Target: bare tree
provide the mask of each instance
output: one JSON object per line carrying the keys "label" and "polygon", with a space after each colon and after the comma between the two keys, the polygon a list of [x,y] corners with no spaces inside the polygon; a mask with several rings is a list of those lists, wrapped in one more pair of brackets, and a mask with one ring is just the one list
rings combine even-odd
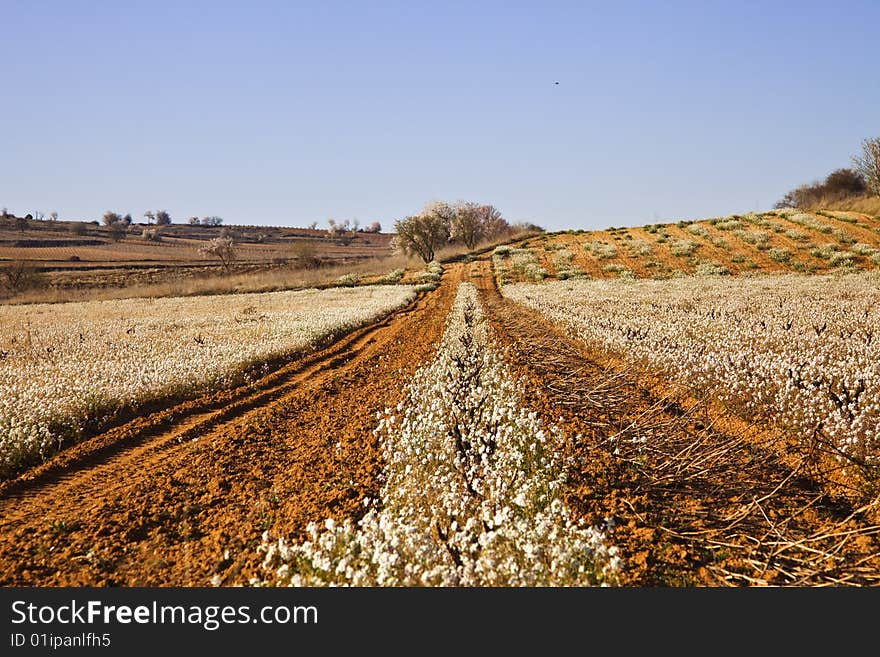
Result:
{"label": "bare tree", "polygon": [[205,245],[199,248],[199,252],[206,256],[216,258],[221,262],[226,272],[229,272],[232,264],[236,258],[236,250],[234,242],[231,237],[219,237],[211,240]]}
{"label": "bare tree", "polygon": [[31,263],[19,260],[11,263],[5,267],[0,269],[0,285],[13,293],[22,291],[29,288],[35,287],[42,282],[42,276],[36,267]]}
{"label": "bare tree", "polygon": [[152,211],[148,210],[149,211],[145,211],[143,215],[145,219],[147,224],[151,224],[154,223],[155,219],[155,215]]}
{"label": "bare tree", "polygon": [[121,221],[122,217],[118,213],[107,210],[103,215],[101,220],[104,225],[109,227],[113,224]]}
{"label": "bare tree", "polygon": [[450,231],[450,240],[463,243],[469,249],[474,249],[477,244],[485,238],[485,223],[482,219],[481,206],[471,202],[460,202],[455,207],[455,213],[451,220]]}
{"label": "bare tree", "polygon": [[213,227],[221,226],[223,222],[222,218],[218,216],[204,216],[201,221],[202,225],[206,226]]}
{"label": "bare tree", "polygon": [[498,209],[491,205],[482,205],[479,210],[485,236],[486,239],[494,239],[508,234],[512,231],[509,222],[503,218],[502,213]]}
{"label": "bare tree", "polygon": [[189,225],[199,225],[200,221],[198,217],[196,216],[191,216],[193,217],[189,217],[188,221]]}
{"label": "bare tree", "polygon": [[373,221],[366,230],[371,233],[381,233],[381,223],[378,221]]}
{"label": "bare tree", "polygon": [[437,250],[447,244],[449,239],[451,219],[454,213],[449,205],[444,203],[434,203],[429,205],[419,214],[395,221],[396,235],[394,239],[394,247],[396,251],[408,255],[412,254],[417,255],[426,263],[433,260]]}
{"label": "bare tree", "polygon": [[58,220],[59,214],[57,211],[54,211],[49,214],[49,217],[50,221],[56,222]]}
{"label": "bare tree", "polygon": [[309,224],[308,229],[312,230],[316,230],[317,228],[318,222],[316,221],[314,221]]}
{"label": "bare tree", "polygon": [[880,196],[880,137],[867,139],[861,144],[862,152],[853,158],[853,162],[857,171],[864,177],[867,186],[868,194],[873,195]]}

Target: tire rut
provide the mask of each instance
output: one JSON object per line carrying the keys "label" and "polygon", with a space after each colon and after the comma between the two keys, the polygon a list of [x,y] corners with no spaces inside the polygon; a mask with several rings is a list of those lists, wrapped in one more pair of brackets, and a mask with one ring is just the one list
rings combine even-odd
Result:
{"label": "tire rut", "polygon": [[409,374],[435,352],[462,268],[454,264],[444,273],[440,288],[375,324],[357,330],[327,348],[282,367],[252,385],[163,409],[97,436],[5,486],[0,503],[0,585],[207,585],[214,576],[229,584],[238,584],[257,572],[260,557],[254,549],[264,529],[302,536],[306,524],[329,517],[355,517],[363,511],[362,498],[377,491],[381,465],[377,442],[372,433],[378,412],[397,403]]}

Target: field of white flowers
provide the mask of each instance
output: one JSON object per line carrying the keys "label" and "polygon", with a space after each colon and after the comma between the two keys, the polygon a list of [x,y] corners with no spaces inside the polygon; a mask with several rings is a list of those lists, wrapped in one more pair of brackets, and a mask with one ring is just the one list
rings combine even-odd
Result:
{"label": "field of white flowers", "polygon": [[605,528],[585,527],[575,522],[560,495],[567,471],[560,455],[561,433],[521,406],[522,390],[491,346],[487,326],[474,286],[464,282],[459,289],[437,357],[412,377],[405,402],[379,417],[376,431],[381,441],[385,469],[380,499],[366,501],[366,513],[359,522],[327,520],[324,526],[310,525],[308,540],[298,544],[264,534],[266,580],[251,584],[302,585],[410,586],[419,585],[459,586],[582,585],[614,583],[620,564],[616,548],[608,544]]}
{"label": "field of white flowers", "polygon": [[51,452],[63,441],[77,436],[85,420],[100,418],[124,406],[133,406],[165,396],[187,396],[237,383],[251,366],[309,347],[333,334],[364,325],[410,302],[416,293],[412,286],[372,286],[368,287],[179,298],[135,299],[78,303],[0,306],[0,475]]}
{"label": "field of white flowers", "polygon": [[544,314],[579,339],[664,371],[696,392],[706,392],[753,417],[769,418],[804,439],[819,439],[848,459],[869,466],[880,465],[880,276],[872,272],[837,277],[792,275],[726,279],[689,278],[666,281],[571,281],[537,285],[522,284],[503,287],[504,295]]}

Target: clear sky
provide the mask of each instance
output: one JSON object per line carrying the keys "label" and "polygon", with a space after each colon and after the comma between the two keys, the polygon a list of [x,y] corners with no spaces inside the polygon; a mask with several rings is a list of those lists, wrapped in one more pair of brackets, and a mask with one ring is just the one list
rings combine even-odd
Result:
{"label": "clear sky", "polygon": [[879,2],[439,2],[223,2],[0,0],[0,204],[17,213],[58,211],[62,219],[97,219],[107,209],[140,216],[146,209],[167,209],[178,222],[192,215],[220,215],[227,224],[326,225],[327,218],[382,222],[384,228],[433,199],[494,203],[510,220],[530,220],[549,229],[605,227],[714,216],[770,207],[789,189],[847,165],[864,137],[880,136]]}

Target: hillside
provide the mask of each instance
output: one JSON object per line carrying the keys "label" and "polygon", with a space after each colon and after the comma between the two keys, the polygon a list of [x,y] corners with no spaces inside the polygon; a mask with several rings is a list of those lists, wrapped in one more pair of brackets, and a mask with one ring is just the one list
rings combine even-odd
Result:
{"label": "hillside", "polygon": [[[114,236],[110,229],[95,223],[29,220],[8,216],[0,219],[0,275],[9,267],[27,267],[40,275],[39,288],[43,290],[77,290],[163,284],[173,281],[189,281],[218,276],[225,273],[254,274],[262,272],[345,268],[391,255],[391,234],[356,232],[332,235],[325,230],[286,227],[171,225],[161,227],[139,224],[128,226],[124,234]],[[200,252],[200,248],[221,235],[230,235],[235,243],[235,259],[227,273],[219,261]]]}
{"label": "hillside", "polygon": [[599,231],[577,230],[544,234],[513,245],[496,249],[493,260],[499,282],[505,283],[577,278],[646,278],[662,280],[690,275],[734,275],[783,272],[824,273],[832,271],[867,270],[880,268],[880,217],[853,212],[783,210],[630,228],[610,228]]}

